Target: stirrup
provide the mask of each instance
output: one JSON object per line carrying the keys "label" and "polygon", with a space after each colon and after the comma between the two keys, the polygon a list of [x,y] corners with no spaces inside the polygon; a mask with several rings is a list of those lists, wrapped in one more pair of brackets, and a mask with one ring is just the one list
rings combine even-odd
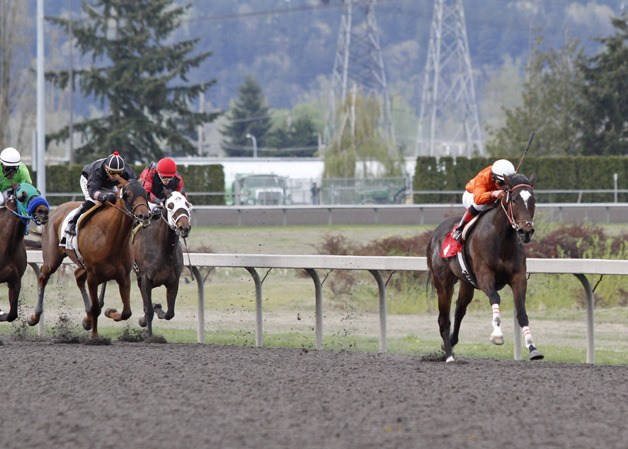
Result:
{"label": "stirrup", "polygon": [[462,236],[462,229],[456,229],[452,232],[451,236],[453,239],[462,244],[463,243]]}

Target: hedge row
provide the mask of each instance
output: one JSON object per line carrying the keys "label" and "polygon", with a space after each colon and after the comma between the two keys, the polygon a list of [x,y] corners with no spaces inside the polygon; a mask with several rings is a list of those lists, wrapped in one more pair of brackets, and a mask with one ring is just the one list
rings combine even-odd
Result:
{"label": "hedge row", "polygon": [[[529,177],[533,174],[537,175],[536,190],[614,190],[614,174],[618,175],[618,190],[628,189],[628,157],[579,157],[530,157],[525,159],[519,171]],[[466,183],[485,167],[493,163],[494,159],[485,158],[418,157],[413,182],[413,191],[457,191],[451,195],[434,194],[430,195],[416,195],[415,202],[428,203],[459,202]],[[611,202],[615,200],[613,192],[607,193],[585,193],[579,198],[573,193],[547,193],[537,194],[537,202]],[[619,192],[617,200],[621,202],[628,202],[628,194]],[[519,161],[512,160],[516,168]]]}
{"label": "hedge row", "polygon": [[[218,195],[196,195],[190,198],[190,202],[206,205],[224,205],[225,201],[224,192],[224,171],[222,165],[202,165],[187,166],[179,165],[178,170],[184,179],[186,190],[190,192],[218,192]],[[53,205],[58,205],[64,202],[74,200],[82,200],[76,194],[81,192],[79,182],[83,165],[54,165],[46,167],[46,190],[48,202]],[[144,167],[137,165],[132,167],[138,177]],[[34,183],[37,175],[30,168]],[[71,193],[75,195],[64,195],[58,196],[59,193]]]}

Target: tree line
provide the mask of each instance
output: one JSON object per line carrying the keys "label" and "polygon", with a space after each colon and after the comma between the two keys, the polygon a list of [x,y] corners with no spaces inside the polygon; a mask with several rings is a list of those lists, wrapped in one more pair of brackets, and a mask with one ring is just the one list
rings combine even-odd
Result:
{"label": "tree line", "polygon": [[[92,62],[84,69],[52,71],[46,74],[47,80],[58,89],[70,88],[95,101],[100,108],[90,116],[49,134],[46,142],[65,142],[72,132],[81,138],[75,153],[76,161],[85,162],[120,148],[128,159],[137,162],[147,162],[167,155],[182,156],[198,154],[194,142],[198,127],[224,116],[226,123],[221,129],[223,151],[230,156],[252,156],[253,141],[247,135],[255,137],[259,156],[320,156],[326,159],[326,174],[351,176],[357,162],[373,159],[380,161],[385,170],[370,176],[398,174],[401,151],[379,133],[377,99],[353,95],[341,100],[336,109],[337,125],[326,152],[318,154],[326,118],[318,105],[305,103],[289,111],[273,110],[266,102],[262,89],[253,76],[247,77],[227,111],[209,112],[195,111],[199,96],[213,88],[219,80],[207,79],[192,84],[189,73],[213,55],[210,51],[198,52],[198,39],[176,41],[173,36],[190,6],[180,6],[173,0],[93,0],[82,2],[82,18],[72,20],[67,17],[51,17],[47,20],[69,36],[83,59]],[[587,155],[628,155],[628,79],[627,14],[613,18],[614,35],[600,37],[601,49],[595,56],[586,57],[581,45],[573,40],[562,48],[543,51],[540,38],[526,67],[519,106],[504,109],[505,124],[497,129],[488,128],[487,150],[494,157],[516,157],[531,131],[536,131],[535,155],[560,156]],[[3,24],[0,46],[3,50],[0,57],[0,137],[5,135],[22,86],[15,86],[7,44],[19,34],[11,34],[11,6],[23,9],[23,2],[1,2]]]}

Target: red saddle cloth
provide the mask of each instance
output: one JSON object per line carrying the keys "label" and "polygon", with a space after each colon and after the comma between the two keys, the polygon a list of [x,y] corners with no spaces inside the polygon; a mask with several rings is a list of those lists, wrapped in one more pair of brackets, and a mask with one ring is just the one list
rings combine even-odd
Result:
{"label": "red saddle cloth", "polygon": [[448,258],[454,256],[461,251],[462,247],[460,243],[456,240],[452,238],[452,233],[455,228],[445,236],[442,244],[440,254],[441,258]]}

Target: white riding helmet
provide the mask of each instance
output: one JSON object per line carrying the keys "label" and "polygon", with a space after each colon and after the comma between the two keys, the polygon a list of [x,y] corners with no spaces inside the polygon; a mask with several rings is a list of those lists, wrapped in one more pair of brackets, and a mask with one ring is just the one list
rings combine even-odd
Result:
{"label": "white riding helmet", "polygon": [[20,154],[15,148],[11,147],[6,147],[0,154],[0,162],[5,166],[17,166],[20,164],[21,158]]}
{"label": "white riding helmet", "polygon": [[503,181],[505,176],[510,176],[515,174],[515,169],[513,165],[509,160],[501,159],[494,162],[491,169],[494,176]]}

